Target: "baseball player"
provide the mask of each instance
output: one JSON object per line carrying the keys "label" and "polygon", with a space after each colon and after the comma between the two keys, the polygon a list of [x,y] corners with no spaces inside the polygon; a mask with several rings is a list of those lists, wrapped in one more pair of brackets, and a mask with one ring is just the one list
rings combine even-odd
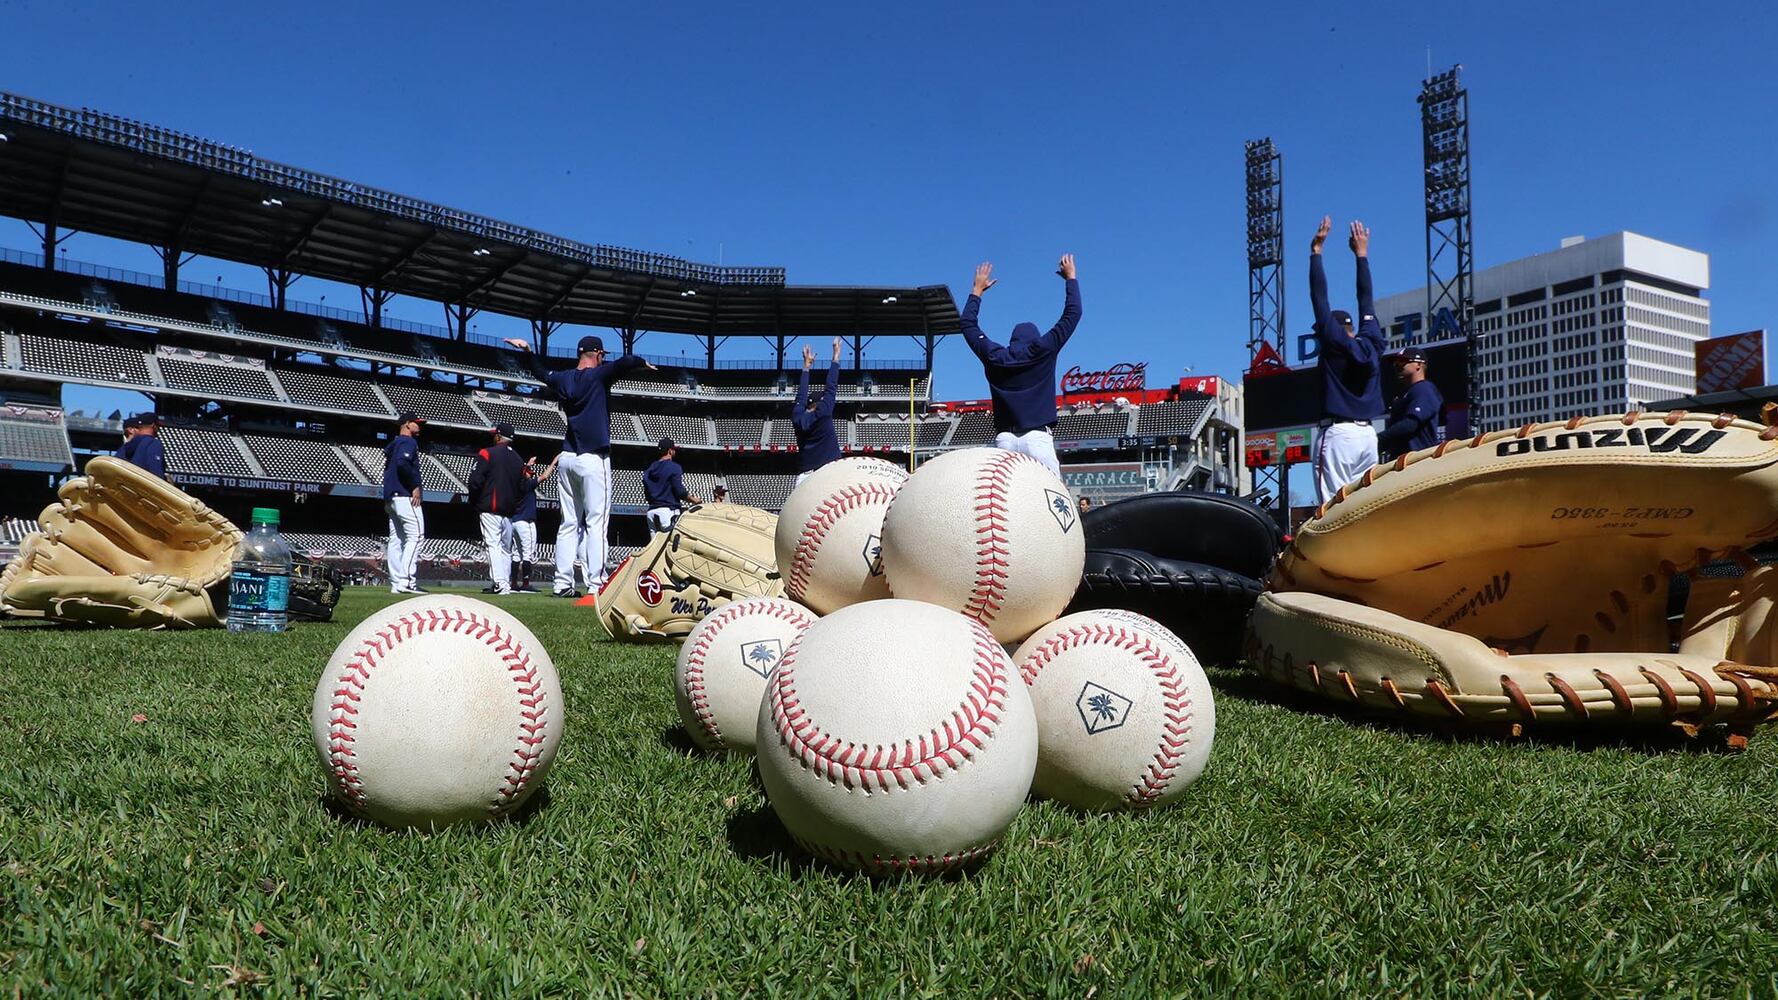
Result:
{"label": "baseball player", "polygon": [[514,591],[532,592],[531,574],[536,555],[537,536],[536,527],[537,508],[536,494],[539,484],[554,472],[553,465],[537,469],[535,456],[526,460],[524,468],[525,475],[522,481],[516,510],[512,517],[512,543],[511,556],[513,564],[511,586]]}
{"label": "baseball player", "polygon": [[728,495],[728,490],[726,486],[720,483],[713,486],[713,492],[712,503],[725,503],[729,502]]}
{"label": "baseball player", "polygon": [[675,461],[676,443],[670,438],[662,438],[659,443],[660,457],[644,472],[643,483],[648,502],[646,517],[651,537],[671,530],[683,503],[698,503],[698,499],[690,494],[684,485],[682,467]]}
{"label": "baseball player", "polygon": [[1408,347],[1393,359],[1398,375],[1406,384],[1406,388],[1393,402],[1385,428],[1378,434],[1380,457],[1384,460],[1391,460],[1403,454],[1434,446],[1438,441],[1438,421],[1444,402],[1440,392],[1427,377],[1427,353],[1420,347]]}
{"label": "baseball player", "polygon": [[1331,217],[1324,217],[1312,241],[1310,272],[1311,295],[1325,392],[1324,416],[1320,423],[1313,464],[1318,502],[1325,502],[1346,484],[1356,479],[1378,461],[1378,439],[1372,421],[1383,415],[1380,363],[1387,344],[1375,315],[1368,259],[1369,230],[1360,222],[1351,222],[1349,245],[1356,258],[1356,282],[1360,319],[1355,331],[1350,314],[1342,310],[1330,310],[1321,249],[1331,228]]}
{"label": "baseball player", "polygon": [[466,484],[472,509],[477,513],[489,564],[490,584],[483,593],[510,594],[512,526],[511,517],[516,512],[525,477],[523,462],[510,446],[515,428],[509,423],[501,422],[493,430],[493,443],[479,451]]}
{"label": "baseball player", "polygon": [[827,464],[840,458],[841,452],[833,419],[833,414],[837,398],[841,351],[841,339],[835,336],[832,342],[832,356],[822,397],[813,401],[809,399],[810,373],[815,357],[813,349],[805,344],[802,354],[802,367],[792,421],[796,434],[799,451],[799,473],[796,481],[798,485],[811,474]]}
{"label": "baseball player", "polygon": [[417,438],[425,421],[412,412],[404,412],[398,419],[398,433],[385,448],[386,461],[381,494],[388,517],[388,536],[386,556],[391,592],[397,594],[427,593],[417,584],[416,575],[419,554],[424,535],[424,523],[421,503],[422,485]]}
{"label": "baseball player", "polygon": [[606,580],[607,535],[612,495],[610,447],[609,393],[611,383],[638,368],[656,369],[640,357],[628,354],[608,363],[601,337],[589,334],[578,341],[576,368],[560,371],[551,370],[534,354],[528,341],[509,337],[505,342],[521,351],[533,375],[550,387],[560,400],[568,427],[555,464],[562,477],[557,488],[562,518],[556,545],[556,568],[553,592],[558,597],[578,597],[573,566],[578,558],[588,589],[596,592]]}
{"label": "baseball player", "polygon": [[157,435],[159,419],[153,412],[138,413],[124,422],[126,440],[114,456],[164,479],[166,475],[164,448]]}
{"label": "baseball player", "polygon": [[1065,304],[1060,319],[1048,332],[1040,335],[1037,326],[1028,322],[1015,325],[1010,342],[1004,346],[987,337],[976,321],[983,293],[998,282],[991,277],[992,263],[983,263],[976,269],[972,290],[961,315],[962,331],[968,344],[983,364],[992,400],[996,433],[995,447],[1033,456],[1060,479],[1061,475],[1054,445],[1053,429],[1057,421],[1055,368],[1057,356],[1074,332],[1083,312],[1073,256],[1069,253],[1061,258],[1056,272],[1065,280]]}

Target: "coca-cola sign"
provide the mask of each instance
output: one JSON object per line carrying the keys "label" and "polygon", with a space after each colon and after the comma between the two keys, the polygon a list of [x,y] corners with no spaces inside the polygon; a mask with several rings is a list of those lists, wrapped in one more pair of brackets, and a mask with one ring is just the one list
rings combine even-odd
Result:
{"label": "coca-cola sign", "polygon": [[1076,365],[1063,375],[1061,387],[1063,394],[1090,392],[1142,391],[1145,384],[1146,363],[1126,363],[1118,363],[1104,370],[1084,372]]}

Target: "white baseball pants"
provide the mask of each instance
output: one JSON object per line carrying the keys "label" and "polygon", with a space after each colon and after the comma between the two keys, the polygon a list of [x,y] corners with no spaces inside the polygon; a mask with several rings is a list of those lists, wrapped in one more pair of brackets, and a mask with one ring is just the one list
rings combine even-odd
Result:
{"label": "white baseball pants", "polygon": [[411,496],[403,495],[385,501],[385,508],[388,518],[388,535],[386,549],[386,563],[392,592],[399,593],[410,591],[417,587],[416,573],[419,554],[424,537],[424,520],[421,506],[414,503]]}
{"label": "white baseball pants", "polygon": [[649,508],[645,514],[651,537],[655,535],[670,532],[680,513],[677,509],[665,507]]}
{"label": "white baseball pants", "polygon": [[509,550],[513,558],[521,562],[535,561],[537,541],[537,528],[534,521],[522,520],[513,520],[511,523],[513,543]]}
{"label": "white baseball pants", "polygon": [[995,448],[1025,454],[1036,459],[1058,478],[1062,478],[1052,433],[1044,429],[1037,429],[1021,434],[1002,432],[996,435]]}
{"label": "white baseball pants", "polygon": [[490,580],[498,593],[510,593],[511,567],[512,523],[506,516],[485,512],[479,514],[480,526],[489,564]]}
{"label": "white baseball pants", "polygon": [[575,589],[574,564],[576,557],[581,562],[589,591],[596,591],[606,580],[607,535],[612,493],[611,461],[609,455],[563,453],[557,457],[558,491],[562,519],[555,551],[556,569],[553,588],[559,592]]}
{"label": "white baseball pants", "polygon": [[1378,438],[1375,429],[1368,423],[1344,421],[1319,428],[1315,449],[1313,467],[1318,503],[1325,503],[1344,486],[1360,477],[1378,461]]}

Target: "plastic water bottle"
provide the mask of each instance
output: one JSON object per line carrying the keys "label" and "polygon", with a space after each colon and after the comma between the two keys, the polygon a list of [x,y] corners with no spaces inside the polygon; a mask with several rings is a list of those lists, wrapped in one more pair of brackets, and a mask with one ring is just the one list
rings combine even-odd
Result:
{"label": "plastic water bottle", "polygon": [[277,509],[254,508],[251,517],[251,529],[240,544],[232,570],[226,626],[230,632],[282,632],[287,630],[289,583],[292,561],[291,552],[278,530],[280,515]]}

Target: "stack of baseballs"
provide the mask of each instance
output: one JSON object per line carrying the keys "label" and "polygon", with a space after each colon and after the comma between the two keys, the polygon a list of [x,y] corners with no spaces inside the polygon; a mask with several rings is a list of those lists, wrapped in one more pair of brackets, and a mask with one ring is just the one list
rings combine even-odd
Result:
{"label": "stack of baseballs", "polygon": [[1153,807],[1176,799],[1204,768],[1214,733],[1214,707],[1207,679],[1188,648],[1162,625],[1127,611],[1088,611],[1060,618],[1081,577],[1085,545],[1074,499],[1061,481],[1028,455],[986,448],[948,452],[911,475],[885,461],[857,457],[828,464],[797,486],[779,517],[776,555],[788,598],[739,601],[706,618],[686,639],[676,671],[676,698],[688,733],[703,748],[755,753],[769,801],[789,832],[807,851],[837,864],[877,873],[943,871],[973,863],[991,853],[1031,789],[1070,806],[1097,811]]}

